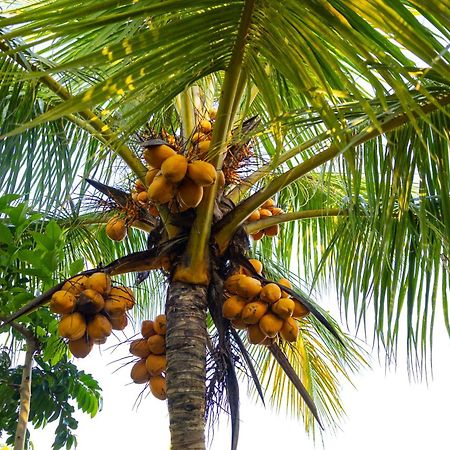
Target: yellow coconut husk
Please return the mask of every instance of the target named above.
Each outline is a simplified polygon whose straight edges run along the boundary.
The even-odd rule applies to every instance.
[[[251,237],[256,241],[262,239],[264,236],[264,232],[261,230],[255,233],[251,234]]]
[[[280,208],[278,208],[274,207],[276,208],[271,208],[270,210],[272,214],[272,216],[277,216],[283,214],[284,214],[284,210]]]
[[[245,329],[249,326],[241,319],[243,318],[239,317],[236,319],[231,321],[231,324],[234,328],[239,329]]]
[[[274,225],[263,229],[265,235],[269,237],[274,237],[278,235],[279,231],[279,225],[277,224]]]
[[[50,310],[55,313],[60,314],[69,314],[73,312],[75,308],[76,304],[76,297],[71,293],[67,291],[61,290],[54,293],[51,298],[50,305]]]
[[[96,314],[89,322],[87,325],[87,332],[90,338],[95,339],[93,340],[103,339],[109,336],[112,332],[112,327],[111,323],[104,315],[100,314]]]
[[[113,330],[124,330],[128,324],[128,319],[125,313],[124,315],[109,318]]]
[[[207,137],[204,133],[200,132],[197,132],[192,135],[192,142],[195,143],[206,140],[207,138]]]
[[[237,289],[237,294],[242,297],[250,299],[258,296],[261,291],[262,287],[260,281],[248,276],[244,276],[244,277],[238,280]]]
[[[223,189],[226,183],[224,172],[221,170],[217,172],[218,186],[219,189]]]
[[[146,359],[146,367],[148,372],[153,376],[161,375],[166,369],[167,360],[165,355],[160,355],[150,354]]]
[[[114,286],[111,290],[107,298],[111,300],[121,301],[125,303],[126,310],[130,310],[135,304],[135,299],[133,291],[131,288],[124,286]]]
[[[217,172],[213,165],[205,161],[198,160],[188,164],[187,173],[190,179],[200,186],[208,186],[214,184],[217,176]]]
[[[264,342],[266,338],[266,336],[260,329],[259,325],[257,324],[252,324],[254,325],[249,325],[247,329],[247,337],[250,343],[253,344],[260,344]]]
[[[188,162],[185,156],[179,154],[175,154],[164,161],[161,167],[161,171],[164,176],[172,183],[177,183],[181,181],[185,177],[187,170]]]
[[[149,200],[148,195],[149,194],[145,191],[138,193],[137,200],[138,202],[145,205]]]
[[[98,272],[93,274],[88,278],[87,283],[87,288],[92,289],[98,292],[103,295],[108,295],[111,289],[111,278],[106,274],[102,272]]]
[[[237,294],[238,283],[241,278],[246,277],[246,275],[242,274],[233,274],[226,279],[224,283],[224,289],[233,294]]]
[[[205,140],[198,142],[197,148],[199,157],[203,158],[206,157],[207,154],[209,150],[211,140],[205,139]]]
[[[222,308],[222,313],[224,317],[230,320],[237,319],[240,315],[246,304],[245,300],[235,295],[230,297],[223,303]]]
[[[165,378],[161,375],[157,375],[159,376],[151,376],[149,382],[151,392],[157,399],[162,400],[166,400],[167,398],[166,387],[166,382]]]
[[[110,219],[107,223],[105,229],[106,234],[111,240],[116,241],[122,241],[126,237],[127,233],[127,228],[125,220],[117,216]]]
[[[306,316],[310,313],[309,309],[300,302],[294,299],[294,310],[292,316],[292,317],[297,318],[302,318]]]
[[[278,283],[290,289],[292,289],[292,285],[290,281],[289,280],[285,278],[282,278],[278,280]],[[285,298],[289,297],[289,294],[281,289],[281,295],[284,299]]]
[[[85,358],[91,351],[93,347],[94,343],[90,340],[86,334],[79,339],[69,341],[68,346],[70,351],[74,357],[79,358]]]
[[[154,330],[155,330],[157,334],[164,336],[166,334],[167,328],[167,319],[165,314],[161,314],[161,315],[156,316],[154,320]]]
[[[276,204],[274,200],[272,199],[267,199],[261,206],[261,208],[266,209],[272,208],[275,207]]]
[[[283,325],[280,331],[280,335],[282,338],[288,342],[295,342],[297,339],[299,331],[298,326],[298,325],[295,319],[291,317],[288,317],[283,323]]]
[[[279,316],[279,317],[283,319],[287,319],[288,317],[292,316],[293,313],[295,308],[295,304],[293,300],[289,298],[281,298],[281,299],[276,302],[277,303],[272,304],[271,308],[272,312]]]
[[[144,154],[144,159],[154,168],[160,169],[164,161],[171,156],[175,155],[176,153],[172,148],[168,146],[163,144],[163,145],[149,147],[149,148],[145,149]]]
[[[149,380],[150,376],[146,368],[145,359],[141,359],[133,365],[130,375],[134,383],[138,384],[142,384],[147,382]]]
[[[201,201],[203,197],[203,187],[197,184],[189,178],[185,178],[179,186],[177,191],[176,198],[181,210],[186,210],[190,208],[196,208]]]
[[[89,315],[97,313],[103,309],[105,305],[105,301],[103,297],[100,293],[93,289],[86,289],[80,293],[77,302],[77,310],[85,314]]]
[[[145,181],[147,186],[150,186],[154,179],[157,175],[159,173],[160,169],[156,168],[149,168],[149,169],[146,173],[145,177]]]
[[[151,353],[149,348],[148,346],[147,339],[143,338],[145,339],[138,339],[131,341],[129,349],[130,353],[141,358],[147,358],[150,353]]]
[[[82,291],[88,288],[87,287],[88,276],[84,275],[78,275],[66,281],[61,289],[62,290],[69,292],[75,295],[77,295]]]
[[[144,338],[147,339],[151,336],[157,334],[155,330],[154,329],[154,322],[151,320],[143,320],[141,324],[141,333]]]
[[[174,198],[176,190],[176,186],[168,180],[161,174],[156,176],[151,184],[148,189],[148,196],[150,200],[158,204],[165,204]]]
[[[260,214],[259,210],[255,210],[249,215],[247,219],[249,222],[253,222],[259,220],[260,218]]]
[[[267,311],[268,309],[268,304],[260,301],[254,301],[256,302],[251,302],[247,304],[242,310],[241,317],[244,323],[249,324],[257,324]]]
[[[199,130],[204,133],[207,134],[212,130],[212,125],[210,121],[208,120],[201,120],[199,124]]]
[[[104,311],[106,315],[110,321],[113,317],[117,317],[122,316],[126,313],[126,306],[125,301],[124,301],[120,299],[109,299],[109,298],[105,301],[104,310]]]
[[[157,335],[151,336],[147,339],[147,344],[149,349],[151,353],[158,355],[166,353],[165,352],[165,337],[158,334]]]
[[[271,211],[267,209],[261,208],[260,210],[259,208],[260,218],[262,219],[266,217],[271,217],[272,215]]]
[[[269,304],[271,304],[277,302],[281,297],[281,290],[277,284],[273,283],[269,283],[263,287],[260,293],[260,300]]]
[[[274,338],[282,328],[284,322],[281,318],[276,315],[272,313],[267,313],[259,320],[259,326],[261,330],[267,337]]]
[[[86,331],[86,322],[83,315],[79,312],[75,312],[75,313],[64,315],[61,319],[58,325],[58,331],[60,336],[67,339],[72,340],[76,340],[82,338]]]

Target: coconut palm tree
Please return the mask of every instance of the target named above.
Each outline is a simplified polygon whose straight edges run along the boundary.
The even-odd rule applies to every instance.
[[[373,335],[391,360],[396,357],[399,338],[405,339],[411,368],[421,371],[430,351],[435,315],[441,307],[448,327],[448,264],[450,227],[449,126],[449,7],[439,1],[327,0],[295,1],[249,0],[203,1],[82,1],[54,0],[6,4],[0,23],[0,74],[2,191],[22,193],[39,210],[56,217],[67,232],[67,263],[79,257],[110,264],[101,269],[113,274],[150,271],[150,282],[157,285],[162,254],[169,257],[171,265],[165,308],[167,315],[167,392],[173,448],[204,448],[205,410],[214,415],[226,397],[234,426],[233,448],[237,447],[238,395],[235,367],[241,360],[260,395],[264,388],[273,388],[273,400],[303,412],[307,426],[314,427],[314,417],[331,423],[342,408],[337,395],[336,369],[347,375],[361,360],[357,347],[312,298],[312,290],[335,284],[344,316]],[[158,219],[139,210],[132,212],[134,229],[125,244],[109,244],[102,234],[91,237],[111,211],[129,214],[129,183],[137,179],[147,186],[142,150],[171,141],[178,151],[188,153],[200,120],[209,119],[208,110],[218,107],[206,159],[225,176],[225,187],[219,186],[219,178],[204,191],[200,205],[183,214],[158,204]],[[295,288],[284,290],[302,302],[312,313],[301,322],[300,339],[293,345],[275,341],[269,347],[244,345],[239,334],[221,314],[224,279],[240,265],[263,283],[297,273]],[[248,234],[280,226],[279,237],[255,242],[251,251],[264,262],[264,276],[259,276],[245,258]],[[248,222],[246,218],[272,197],[287,213]],[[11,320],[50,298],[50,291],[22,309]],[[91,184],[110,199],[95,201]],[[293,385],[302,396],[291,395]],[[151,305],[149,296],[141,304]]]

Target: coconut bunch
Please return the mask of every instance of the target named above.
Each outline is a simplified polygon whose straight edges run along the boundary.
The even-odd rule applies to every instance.
[[[230,276],[224,283],[224,287],[226,298],[222,307],[222,315],[231,321],[232,326],[239,329],[247,329],[248,342],[256,344],[270,345],[277,336],[289,342],[296,341],[299,329],[296,319],[306,316],[309,312],[307,308],[297,300],[292,298],[275,283],[268,283],[263,286],[260,281],[252,277],[246,269],[241,268],[239,272]],[[262,265],[260,261],[250,258],[250,262],[258,274],[262,274]],[[289,288],[293,288],[288,279],[281,279],[277,282]]]
[[[166,366],[166,347],[165,343],[166,327],[166,315],[159,315],[153,320],[146,320],[142,322],[141,331],[142,338],[137,339],[132,341],[130,345],[130,353],[139,358],[132,367],[131,372],[131,377],[134,382],[138,384],[148,383],[152,394],[158,399],[163,400],[167,399],[165,374]]]
[[[284,214],[284,212],[281,208],[277,207],[275,202],[273,199],[269,199],[265,202],[247,218],[247,221],[252,222],[268,217]],[[260,230],[250,236],[255,240],[261,240],[264,236],[273,237],[279,234],[279,225],[277,224]]]
[[[58,330],[61,337],[69,340],[68,345],[71,352],[76,358],[84,358],[89,354],[95,344],[104,344],[113,330],[123,330],[128,322],[126,314],[135,304],[134,294],[129,287],[113,286],[110,277],[102,272],[98,272],[89,276],[81,275],[74,277],[64,283],[63,288],[53,294],[50,301],[50,310],[61,315]]]

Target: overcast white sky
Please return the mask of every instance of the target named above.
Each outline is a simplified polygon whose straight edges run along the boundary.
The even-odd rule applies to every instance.
[[[448,441],[450,390],[450,341],[442,325],[436,329],[434,379],[427,384],[409,383],[404,361],[400,361],[397,372],[392,371],[387,372],[374,361],[374,369],[361,372],[354,377],[355,389],[347,384],[342,391],[342,400],[347,412],[347,417],[336,434],[325,432],[325,449],[330,450],[404,450],[446,450],[450,448]],[[129,368],[112,373],[117,366],[106,364],[119,358],[122,354],[96,350],[89,357],[78,361],[79,368],[94,374],[103,388],[104,402],[103,409],[93,420],[83,414],[76,414],[80,423],[77,433],[79,450],[104,449],[114,450],[131,449],[169,450],[168,416],[166,402],[159,401],[150,396],[144,399],[137,411],[132,407],[142,386],[129,385]],[[314,444],[304,431],[301,422],[279,415],[247,399],[245,387],[242,389],[240,449],[272,450],[288,444],[290,449],[314,450],[323,448],[320,442]],[[227,418],[223,416],[211,447],[212,450],[229,450],[230,434]],[[53,439],[53,427],[49,427],[45,430],[32,431],[32,435],[36,450],[50,450]],[[127,348],[122,346],[123,355],[127,355]],[[128,335],[134,334],[130,329]]]

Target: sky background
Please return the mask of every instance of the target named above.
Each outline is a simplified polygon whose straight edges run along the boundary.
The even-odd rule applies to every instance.
[[[448,336],[442,323],[438,322],[435,330],[433,379],[418,384],[409,381],[404,358],[400,359],[397,369],[385,370],[383,363],[378,364],[376,352],[372,352],[372,369],[366,369],[353,376],[354,387],[346,383],[342,390],[342,400],[347,413],[336,433],[326,430],[324,434],[324,445],[327,450],[392,450],[397,449],[420,450],[449,450],[448,438],[450,389],[450,348]],[[138,409],[133,406],[143,386],[130,384],[129,366],[113,373],[119,363],[108,364],[128,354],[128,346],[121,346],[114,353],[104,348],[115,343],[113,337],[104,347],[95,349],[86,359],[76,361],[79,368],[93,374],[103,388],[103,410],[93,419],[82,413],[75,415],[80,422],[77,432],[78,450],[107,449],[111,450],[134,449],[169,449],[169,434],[167,404],[149,396],[143,399]],[[271,450],[281,445],[289,445],[290,449],[310,450],[324,448],[320,439],[315,443],[306,435],[301,421],[290,418],[283,413],[277,413],[249,399],[246,394],[246,386],[241,387],[241,421],[239,449]],[[211,450],[228,450],[230,446],[230,430],[227,417],[223,415],[211,446]],[[53,437],[54,426],[49,426],[44,430],[31,431],[36,450],[50,450]],[[126,329],[128,337],[133,334],[133,329]]]

